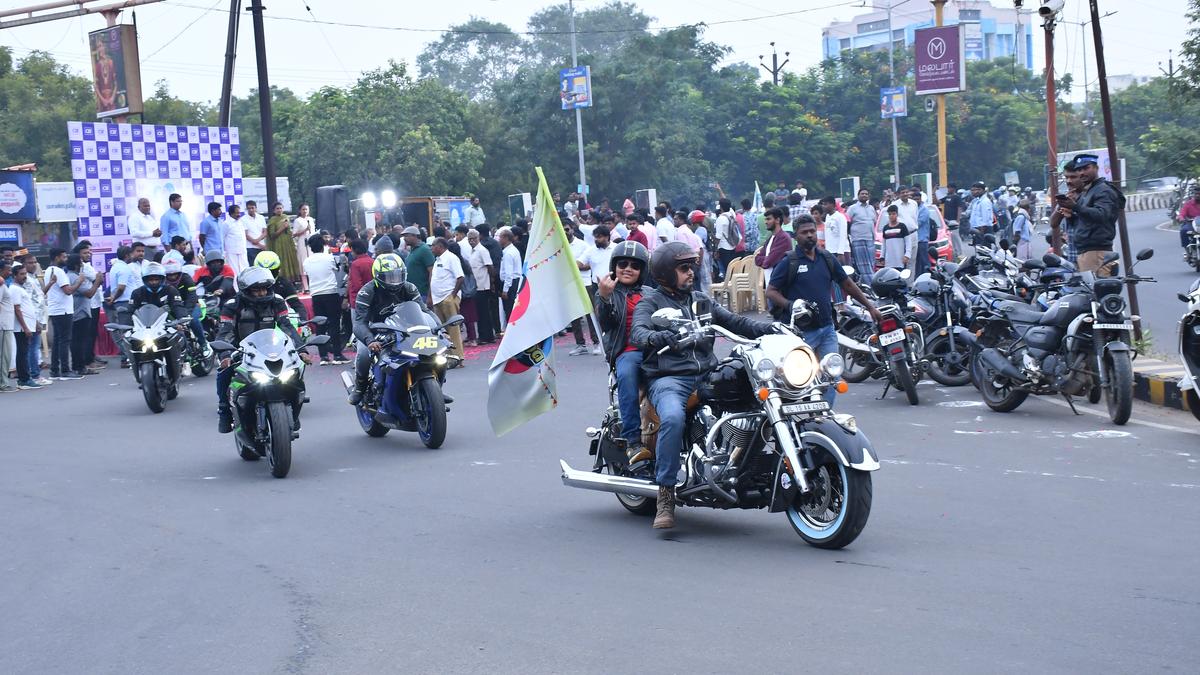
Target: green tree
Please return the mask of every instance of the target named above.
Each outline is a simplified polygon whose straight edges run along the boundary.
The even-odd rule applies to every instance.
[[[597,7],[577,9],[575,20],[577,51],[595,58],[615,55],[633,40],[648,31],[651,18],[645,14],[633,3],[613,0]],[[570,12],[566,3],[546,7],[529,18],[527,28],[531,34],[531,48],[534,60],[546,66],[570,64]]]
[[[0,46],[0,165],[5,166],[33,162],[37,164],[40,180],[69,180],[71,176],[66,130],[67,121],[95,119],[95,101],[90,80],[72,73],[47,53],[34,51],[14,65],[10,49]]]
[[[447,87],[465,94],[475,101],[491,98],[492,83],[504,81],[512,77],[520,66],[525,62],[528,43],[504,24],[489,21],[472,16],[467,22],[454,26],[437,41],[429,43],[418,56],[417,63],[422,77],[433,77]]]
[[[209,123],[208,118],[215,115],[210,106],[180,99],[170,94],[167,80],[158,80],[155,84],[155,92],[148,98],[144,98],[144,112],[142,116],[142,122],[150,124],[175,125],[203,125]]]

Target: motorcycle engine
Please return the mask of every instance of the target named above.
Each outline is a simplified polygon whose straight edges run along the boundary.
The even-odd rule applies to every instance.
[[[1064,394],[1071,395],[1080,395],[1088,389],[1092,379],[1084,367],[1086,358],[1086,354],[1078,354],[1073,363],[1069,363],[1064,359],[1060,359],[1058,355],[1047,356],[1042,362],[1043,372],[1053,379],[1054,387]]]

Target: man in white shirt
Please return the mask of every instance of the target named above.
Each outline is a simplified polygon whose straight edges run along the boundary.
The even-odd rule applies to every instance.
[[[14,292],[8,284],[11,273],[11,263],[6,259],[0,259],[0,393],[11,393],[19,390],[8,375],[10,366],[14,361],[14,354],[9,343],[16,345],[14,331],[16,324],[15,315],[17,311]]]
[[[610,260],[614,249],[610,244],[610,233],[607,227],[600,225],[593,230],[594,245],[587,247],[581,256],[577,258],[577,266],[584,271],[583,278],[587,284],[588,294],[592,301],[593,308],[598,307],[598,303],[596,294],[600,278],[610,275]],[[593,354],[599,355],[604,353],[599,344],[593,344]],[[599,319],[594,316],[588,317],[594,326],[599,326]]]
[[[223,246],[226,264],[233,269],[235,276],[239,274],[249,265],[248,254],[248,242],[240,205],[234,204],[229,207],[225,222]]]
[[[667,207],[661,204],[655,207],[655,216],[656,220],[655,227],[657,231],[658,241],[662,243],[673,241],[675,234],[675,227],[673,221],[669,216]]]
[[[898,220],[906,225],[910,233],[907,238],[908,243],[907,247],[914,251],[917,249],[918,224],[917,219],[917,214],[919,206],[918,202],[912,198],[912,188],[900,187],[899,192],[900,199],[894,203],[898,208]],[[915,272],[916,256],[910,256],[909,267]]]
[[[431,248],[435,258],[430,280],[430,293],[434,312],[443,323],[459,313],[462,285],[466,281],[459,257],[449,250],[447,239],[438,237]],[[463,365],[464,353],[460,327],[456,325],[448,328],[447,332],[453,344],[452,354],[458,358],[458,362],[451,367],[457,368]]]
[[[734,233],[738,227],[735,214],[730,200],[723,198],[718,201],[718,215],[714,227],[718,242],[718,272],[722,280],[729,265],[737,256],[736,247],[738,242],[734,241]]]
[[[162,234],[158,220],[151,215],[151,205],[148,198],[143,197],[138,200],[136,212],[127,217],[127,221],[132,241],[143,243],[146,248],[155,251],[160,247]]]
[[[482,245],[479,232],[472,228],[467,234],[467,247],[464,255],[472,271],[476,284],[475,302],[477,323],[477,343],[481,345],[495,343],[495,315],[498,311],[497,295],[492,286],[494,276],[493,261],[487,248]]]
[[[471,198],[469,207],[463,211],[465,223],[473,228],[479,225],[486,223],[486,218],[480,204],[480,199],[476,196]]]
[[[53,337],[51,348],[51,377],[58,380],[79,379],[83,376],[71,372],[70,352],[74,307],[73,295],[85,280],[83,275],[78,275],[74,284],[70,280],[68,274],[63,267],[67,260],[66,250],[55,248],[50,251],[50,266],[46,268],[43,290],[46,294],[48,310]]]
[[[825,248],[831,253],[843,264],[849,264],[850,258],[850,247],[847,217],[837,210],[836,199],[830,195],[822,198],[818,204],[822,209],[825,215]]]
[[[253,200],[248,200],[246,204],[246,213],[241,220],[247,242],[246,248],[248,265],[253,265],[256,257],[266,246],[266,234],[267,220],[257,211],[257,203]]]
[[[306,245],[311,251],[302,264],[308,282],[314,316],[325,317],[326,322],[317,329],[322,333],[330,336],[330,341],[318,347],[321,359],[321,365],[333,365],[346,362],[339,349],[339,338],[335,333],[339,324],[342,297],[337,282],[337,270],[338,264],[335,256],[327,252],[325,242],[321,234],[317,233],[306,239]]]
[[[108,366],[105,362],[96,358],[95,351],[95,343],[99,325],[100,310],[103,304],[104,294],[98,291],[103,287],[104,279],[104,272],[99,272],[92,266],[92,246],[88,240],[82,240],[75,246],[75,252],[79,254],[83,263],[81,271],[86,280],[85,284],[81,287],[81,291],[93,293],[88,297],[89,312],[88,316],[82,319],[76,315],[73,331],[84,330],[83,345],[84,366],[90,368]],[[92,287],[98,287],[96,291],[92,291]]]
[[[501,325],[505,327],[512,312],[519,289],[519,283],[523,275],[523,266],[520,253],[514,244],[514,237],[510,228],[504,227],[497,231],[496,238],[502,249],[502,255],[499,275],[500,285],[500,296],[505,315]]]

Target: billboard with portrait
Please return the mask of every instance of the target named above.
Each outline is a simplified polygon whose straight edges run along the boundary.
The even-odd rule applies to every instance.
[[[117,25],[89,33],[89,41],[97,114],[97,119],[143,112],[143,106],[140,83],[140,70],[135,27],[131,25]]]

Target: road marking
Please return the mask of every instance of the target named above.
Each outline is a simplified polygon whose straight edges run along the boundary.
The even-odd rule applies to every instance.
[[[1192,429],[1131,418],[1127,424],[1135,424],[1163,430],[1196,435],[1200,435],[1200,431]],[[1076,409],[1081,413],[1089,414],[1097,417],[1108,418],[1107,413],[1092,409],[1076,402]],[[1070,407],[1066,402],[1044,397],[1038,397],[1038,401],[1066,408]]]
[[[1135,438],[1132,433],[1118,430],[1095,430],[1093,431],[1087,431],[1077,432],[1072,434],[1073,438],[1086,439],[1102,439],[1125,438]]]
[[[1176,232],[1179,231],[1172,227],[1174,221],[1168,220],[1155,226],[1154,225],[1154,230]]]
[[[1027,476],[1041,478],[1055,478],[1119,484],[1125,481],[1084,474],[1072,474],[1016,469],[1002,469],[1001,474],[1009,476]],[[884,459],[879,459],[881,464],[917,466],[934,466],[954,469],[959,472],[964,472],[968,470],[991,470],[977,466],[971,467],[943,462]],[[1182,483],[1164,483],[1168,487],[1190,489],[1200,489],[1200,484]],[[1129,484],[1137,486],[1148,485],[1148,483],[1138,482],[1129,482]]]
[[[979,407],[983,405],[982,401],[962,400],[956,400],[950,401],[936,403],[939,407],[956,408],[975,407]]]

